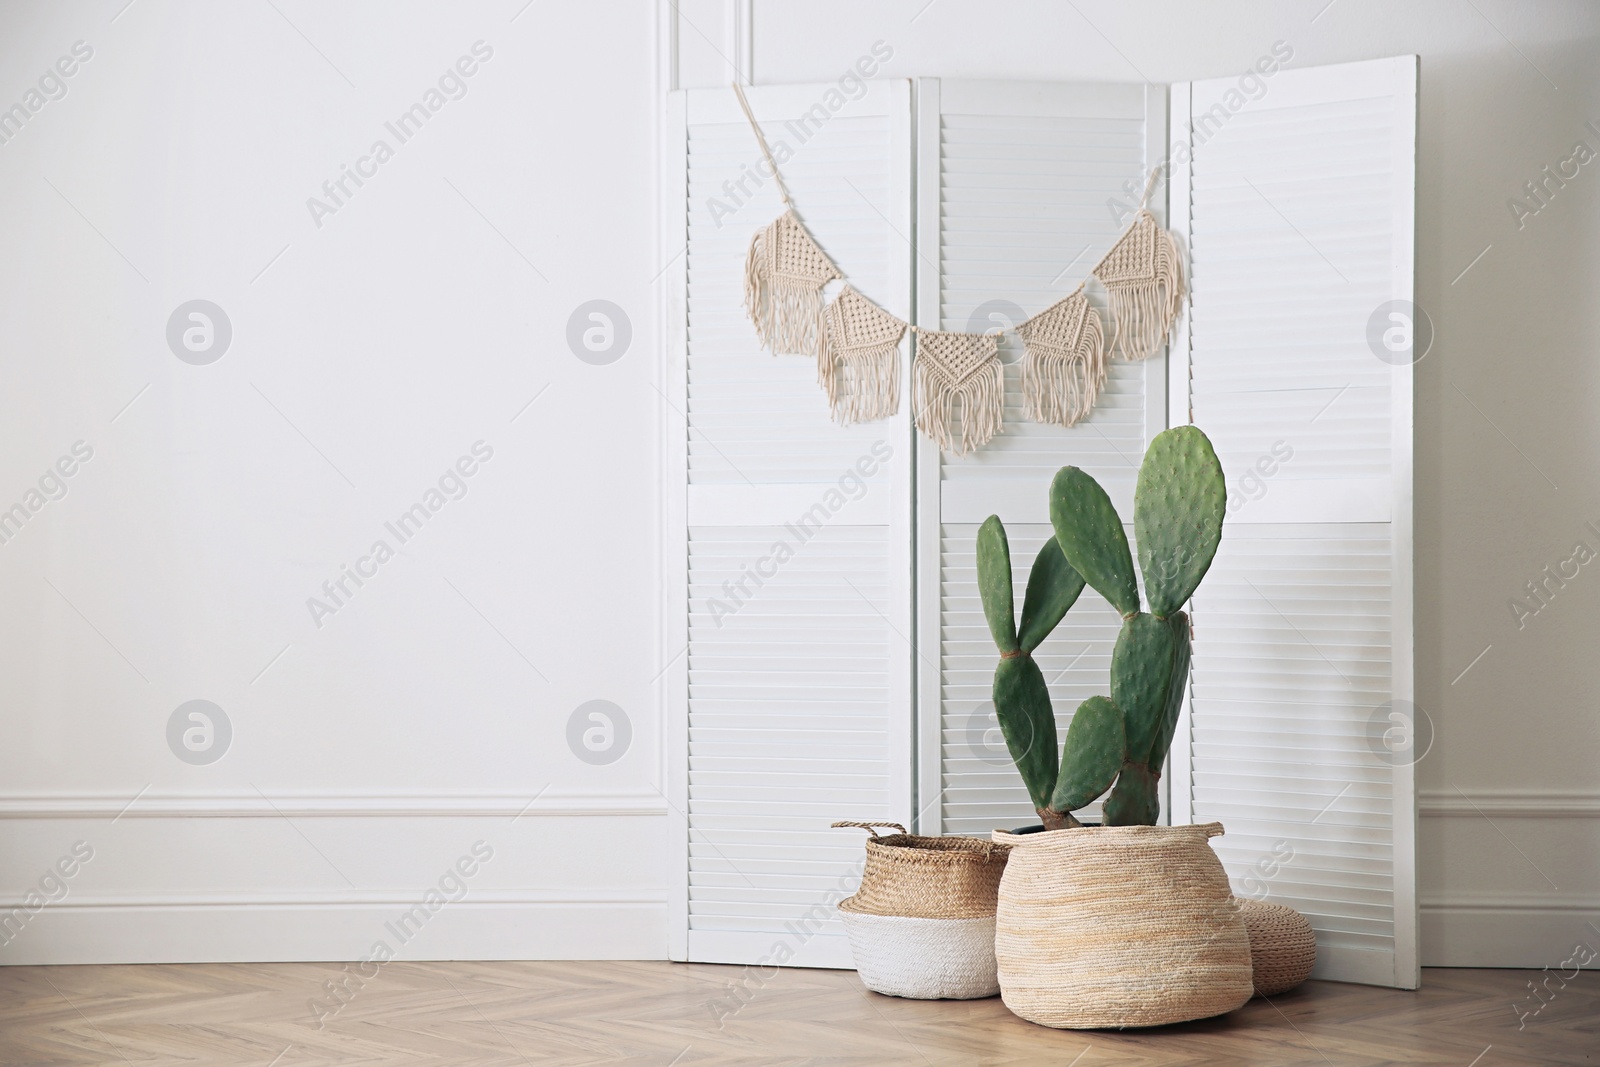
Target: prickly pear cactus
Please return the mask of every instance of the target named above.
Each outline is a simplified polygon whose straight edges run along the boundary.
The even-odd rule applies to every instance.
[[[1069,564],[1124,617],[1138,611],[1140,604],[1132,558],[1122,522],[1106,492],[1092,476],[1078,468],[1069,466],[1061,469],[1053,479],[1050,492],[1050,515],[1057,541]]]
[[[1058,813],[1069,813],[1090,803],[1109,789],[1123,766],[1127,744],[1124,711],[1108,698],[1096,695],[1080,705],[1069,727],[1058,776],[1049,807]]]
[[[1058,624],[1081,593],[1085,582],[1066,561],[1053,538],[1047,541],[1036,558],[1028,579],[1019,629],[1014,619],[1014,593],[1008,540],[1001,520],[993,515],[980,526],[977,542],[978,584],[986,619],[1001,656],[994,675],[992,695],[1001,731],[1031,799],[1042,820],[1051,827],[1076,824],[1051,802],[1058,785],[1057,731],[1047,684],[1031,653]],[[1116,766],[1121,766],[1121,724],[1119,719]],[[1093,795],[1097,796],[1111,784],[1109,778]],[[1087,726],[1078,735],[1089,737]]]
[[[1134,519],[1139,560],[1151,613],[1161,618],[1169,617],[1189,600],[1210,565],[1218,547],[1226,505],[1226,491],[1221,466],[1207,437],[1195,426],[1181,426],[1161,433],[1152,441],[1139,472],[1135,497]]]
[[[981,526],[978,539],[979,585],[988,624],[1003,657],[995,672],[994,700],[1003,733],[1033,802],[1048,830],[1079,825],[1071,813],[1110,790],[1103,809],[1106,825],[1153,824],[1159,816],[1159,780],[1188,683],[1191,649],[1190,621],[1182,609],[1208,570],[1220,542],[1226,495],[1222,469],[1208,438],[1198,428],[1184,425],[1161,433],[1151,443],[1140,471],[1135,496],[1135,527],[1140,568],[1151,611],[1142,612],[1133,562],[1123,524],[1104,489],[1088,473],[1070,465],[1057,472],[1050,489],[1050,515],[1055,534],[1036,558],[1024,598],[1020,629],[1016,623],[1009,550],[1003,526],[994,515]],[[1110,697],[1090,697],[1074,714],[1060,758],[1056,757],[1054,720],[1045,679],[1030,656],[1078,598],[1087,582],[1125,618],[1111,661]]]

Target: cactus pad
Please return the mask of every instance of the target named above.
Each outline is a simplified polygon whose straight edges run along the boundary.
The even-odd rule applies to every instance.
[[[1108,826],[1141,825],[1154,825],[1159,815],[1159,778],[1143,765],[1130,763],[1124,767],[1103,807],[1104,823]]]
[[[1186,613],[1178,612],[1168,620],[1174,631],[1174,661],[1163,720],[1145,763],[1151,767],[1159,767],[1163,765],[1173,739],[1183,699],[1188,687],[1191,647],[1191,639],[1189,619]]]
[[[1057,736],[1053,711],[1046,682],[1039,668],[1029,655],[1020,654],[1001,659],[994,674],[992,695],[1002,733],[1036,810],[1049,805],[1057,774]]]
[[[1149,446],[1139,473],[1135,498],[1135,527],[1139,559],[1151,612],[1163,618],[1172,615],[1188,601],[1212,562],[1219,543],[1226,506],[1226,490],[1222,468],[1206,435],[1193,425],[1175,427],[1158,434]]]
[[[999,517],[992,514],[980,527],[977,537],[977,573],[981,602],[991,634],[1002,653],[1016,653],[1019,648],[1015,624],[1013,583],[1007,535]]]
[[[1050,517],[1061,551],[1070,565],[1124,617],[1139,611],[1139,597],[1131,554],[1121,520],[1105,491],[1093,477],[1075,466],[1060,468],[1050,488]]]
[[[1035,560],[1029,575],[1021,616],[1018,640],[1022,649],[1030,653],[1051,633],[1078,598],[1085,584],[1083,577],[1068,563],[1055,537],[1047,539]]]
[[[1127,721],[1127,758],[1134,763],[1149,763],[1150,753],[1159,734],[1167,712],[1176,657],[1176,635],[1170,621],[1140,612],[1126,620],[1114,648],[1111,665],[1111,699],[1124,710]]]
[[[1055,811],[1067,813],[1083,807],[1104,793],[1112,784],[1123,764],[1126,741],[1123,711],[1114,703],[1104,696],[1094,696],[1081,704],[1069,726],[1050,807]]]

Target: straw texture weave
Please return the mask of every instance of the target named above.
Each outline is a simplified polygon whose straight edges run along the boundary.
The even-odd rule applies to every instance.
[[[1248,933],[1252,961],[1254,990],[1257,995],[1272,996],[1294,989],[1309,978],[1316,959],[1315,935],[1307,918],[1289,906],[1260,901],[1239,900],[1239,909]]]
[[[945,919],[987,918],[996,914],[998,887],[1007,861],[1008,847],[992,842],[963,837],[930,837],[899,833],[881,836],[875,835],[866,842],[867,859],[859,890],[837,906],[844,911],[877,915]]]
[[[995,830],[993,840],[1013,846],[999,892],[996,952],[1002,996],[1007,1007],[1020,1017],[1047,1026],[1076,1029],[1156,1026],[1219,1015],[1244,1005],[1252,996],[1250,943],[1222,866],[1207,840],[1223,831],[1219,823],[1191,826],[1128,826],[1069,829],[1024,835]]]

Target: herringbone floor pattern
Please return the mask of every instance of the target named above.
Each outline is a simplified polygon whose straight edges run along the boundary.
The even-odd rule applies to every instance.
[[[391,963],[363,984],[348,983],[342,1008],[319,1028],[311,1001],[327,997],[322,983],[345,973],[328,964],[36,967],[0,968],[0,1063],[7,1067],[234,1067],[389,1067],[510,1067],[607,1064],[668,1065],[1060,1065],[1336,1067],[1399,1064],[1499,1067],[1514,1064],[1600,1064],[1600,973],[1586,972],[1547,993],[1536,1017],[1526,984],[1537,972],[1429,970],[1418,993],[1316,982],[1270,1003],[1259,1000],[1224,1018],[1152,1031],[1065,1033],[1033,1026],[1009,1014],[999,1000],[919,1003],[867,993],[852,972],[792,970],[764,978],[743,968],[644,962]]]

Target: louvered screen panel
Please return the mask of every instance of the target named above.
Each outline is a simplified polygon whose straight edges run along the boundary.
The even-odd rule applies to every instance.
[[[851,966],[832,906],[858,878],[862,832],[828,829],[835,819],[911,819],[911,448],[908,416],[846,428],[831,423],[813,358],[762,352],[743,307],[743,276],[749,239],[783,210],[773,182],[761,179],[760,151],[731,90],[676,93],[672,125],[682,148],[667,184],[682,213],[668,232],[671,355],[668,386],[670,492],[668,570],[678,611],[667,626],[668,774],[674,846],[684,882],[674,888],[673,956],[703,962],[756,963]],[[881,82],[853,101],[826,85],[748,89],[802,219],[852,284],[902,318],[910,316],[910,94],[907,82]]]
[[[923,321],[956,331],[1010,326],[1067,296],[1106,252],[1133,215],[1148,168],[1158,159],[1165,137],[1165,92],[1136,85],[977,82],[945,79],[919,82],[919,307]],[[1005,429],[983,449],[964,457],[942,456],[925,444],[919,453],[919,573],[923,646],[940,648],[939,662],[919,661],[922,735],[919,810],[923,828],[972,834],[1037,821],[996,729],[968,736],[987,704],[996,655],[976,597],[973,550],[976,525],[991,513],[1007,522],[1019,592],[1048,527],[1047,486],[1061,465],[1077,464],[1100,479],[1129,520],[1135,475],[1148,440],[1165,420],[1165,361],[1159,356],[1142,365],[1114,361],[1093,413],[1072,429],[1032,423],[1022,413],[1017,338],[1002,341],[1006,392]],[[1107,666],[1117,630],[1111,610],[1091,590],[1038,653],[1048,679],[1081,654],[1075,666],[1052,685],[1062,730],[1082,698],[1107,691]],[[1088,289],[1109,325],[1097,282]],[[1161,213],[1164,189],[1151,206]]]
[[[709,605],[728,601],[725,585],[778,542],[796,540],[783,528],[692,528],[689,541],[690,617],[688,752],[689,816],[689,930],[696,932],[782,931],[805,924],[815,937],[802,947],[813,949],[842,936],[832,908],[806,915],[848,876],[862,855],[862,833],[827,829],[835,818],[882,817],[898,805],[891,799],[889,664],[906,652],[884,621],[889,605],[887,527],[825,527],[804,544],[735,614],[725,616]]]
[[[1228,475],[1230,502],[1221,551],[1193,604],[1195,635],[1192,700],[1175,752],[1187,741],[1191,757],[1173,785],[1180,817],[1223,821],[1229,833],[1214,842],[1240,892],[1290,904],[1310,916],[1318,934],[1320,976],[1409,987],[1417,984],[1413,769],[1382,746],[1390,702],[1411,700],[1410,368],[1382,361],[1368,344],[1368,321],[1384,302],[1411,297],[1416,62],[1410,58],[1277,73],[1260,99],[1229,108],[1237,78],[1198,83],[1175,92],[1175,110],[1192,129],[1193,161],[1175,175],[1175,217],[1191,248],[1192,298],[1184,367],[1186,413],[1211,436]]]
[[[1212,843],[1235,879],[1236,890],[1290,905],[1313,918],[1324,954],[1392,954],[1394,934],[1394,853],[1391,767],[1371,750],[1370,714],[1390,698],[1392,553],[1388,524],[1239,524],[1230,528],[1193,604],[1196,634],[1193,671],[1193,793],[1196,818],[1223,821],[1228,833]]]

